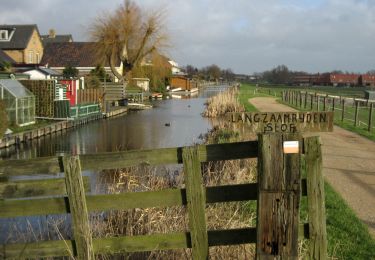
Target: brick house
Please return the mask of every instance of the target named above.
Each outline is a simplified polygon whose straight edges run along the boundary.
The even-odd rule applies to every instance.
[[[334,86],[355,86],[359,85],[359,81],[360,75],[358,74],[336,74],[332,73],[331,75],[330,73],[330,84]]]
[[[360,80],[361,85],[364,86],[375,86],[375,75],[365,74],[363,75],[361,75]]]
[[[43,46],[40,35],[36,24],[32,24],[30,25],[0,25],[0,49],[8,56],[18,64],[35,64],[39,63],[43,55]]]

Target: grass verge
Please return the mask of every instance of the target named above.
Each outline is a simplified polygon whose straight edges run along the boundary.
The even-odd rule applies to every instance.
[[[329,256],[333,259],[375,259],[375,241],[371,236],[367,228],[349,207],[341,197],[328,183],[325,183],[325,197],[327,221],[328,249]],[[242,85],[240,91],[239,98],[240,102],[244,105],[247,111],[257,111],[252,105],[248,105],[249,98],[269,95],[255,92],[256,87],[251,85]],[[302,198],[301,205],[301,216],[307,216],[307,200]]]
[[[239,100],[245,107],[246,111],[257,111],[250,103],[249,105],[248,99],[254,97],[271,96],[275,96],[279,99],[276,100],[281,103],[289,106],[301,111],[310,111],[309,107],[306,109],[298,107],[288,103],[281,101],[281,92],[288,89],[300,91],[315,91],[321,93],[362,98],[363,98],[363,88],[356,89],[342,88],[325,87],[307,88],[293,87],[287,86],[268,86],[271,88],[263,89],[264,90],[271,90],[271,95],[264,93],[256,92],[256,86],[254,85],[244,84],[241,86]],[[366,127],[362,126],[354,126],[353,122],[349,121],[346,118],[343,123],[340,116],[335,111],[335,117],[334,124],[342,128],[352,132],[356,133],[373,141],[375,141],[375,131],[369,132]],[[347,113],[354,114],[354,108],[347,107]],[[359,115],[360,118],[366,118],[367,120],[368,115],[362,115],[363,110],[360,110]],[[262,87],[258,88],[262,90]],[[316,106],[314,103],[314,107]]]

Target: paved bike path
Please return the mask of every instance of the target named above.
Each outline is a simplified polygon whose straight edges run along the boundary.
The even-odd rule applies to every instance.
[[[319,133],[322,139],[323,167],[323,173],[326,179],[332,186],[344,199],[355,212],[357,215],[369,228],[370,233],[375,237],[375,142],[374,142],[354,133],[335,126],[333,132],[329,133]],[[296,110],[288,106],[278,103],[275,98],[267,97],[259,97],[248,100],[260,111],[265,112],[288,112]]]

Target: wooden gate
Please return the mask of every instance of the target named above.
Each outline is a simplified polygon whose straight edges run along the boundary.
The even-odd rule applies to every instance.
[[[0,255],[3,259],[67,256],[72,254],[78,259],[94,259],[95,254],[108,254],[184,248],[192,248],[193,259],[208,259],[209,246],[231,245],[249,243],[257,243],[257,259],[270,259],[276,257],[283,259],[297,259],[297,242],[299,237],[309,238],[310,259],[326,259],[326,241],[324,196],[320,140],[317,136],[298,140],[301,150],[295,154],[284,153],[282,143],[286,140],[295,140],[296,136],[286,135],[264,134],[256,141],[222,144],[134,151],[116,152],[89,155],[39,158],[27,160],[16,160],[0,161],[0,218],[12,218],[22,216],[57,214],[71,214],[74,234],[74,240],[43,241],[24,244],[1,244]],[[135,236],[92,238],[89,225],[88,213],[93,211],[122,210],[141,208],[182,206],[186,204],[189,221],[189,232]],[[99,170],[129,167],[140,164],[154,165],[167,164],[183,164],[185,175],[185,189],[170,189],[157,191],[102,195],[87,195],[87,178],[82,177],[81,170]],[[242,159],[258,157],[258,183],[209,187],[204,187],[202,179],[201,162]],[[207,230],[205,212],[206,203],[258,200],[257,227],[223,230]],[[65,171],[65,177],[46,180],[11,180],[12,176],[42,173],[57,173]],[[308,223],[300,223],[299,216],[300,195],[308,197]],[[54,195],[54,197],[32,198],[33,194],[40,195]]]

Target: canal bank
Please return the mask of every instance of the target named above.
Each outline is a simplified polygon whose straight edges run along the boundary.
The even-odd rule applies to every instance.
[[[130,112],[126,115],[120,115],[115,117],[93,121],[88,124],[66,131],[61,131],[23,143],[18,147],[14,146],[9,148],[0,150],[0,156],[5,159],[25,159],[44,156],[51,156],[64,153],[83,154],[134,149],[156,148],[189,145],[200,141],[199,137],[212,128],[210,121],[208,119],[201,116],[207,98],[214,95],[223,90],[227,89],[227,86],[217,86],[213,87],[207,87],[199,93],[198,98],[161,100],[152,101],[153,109],[134,112]]]

